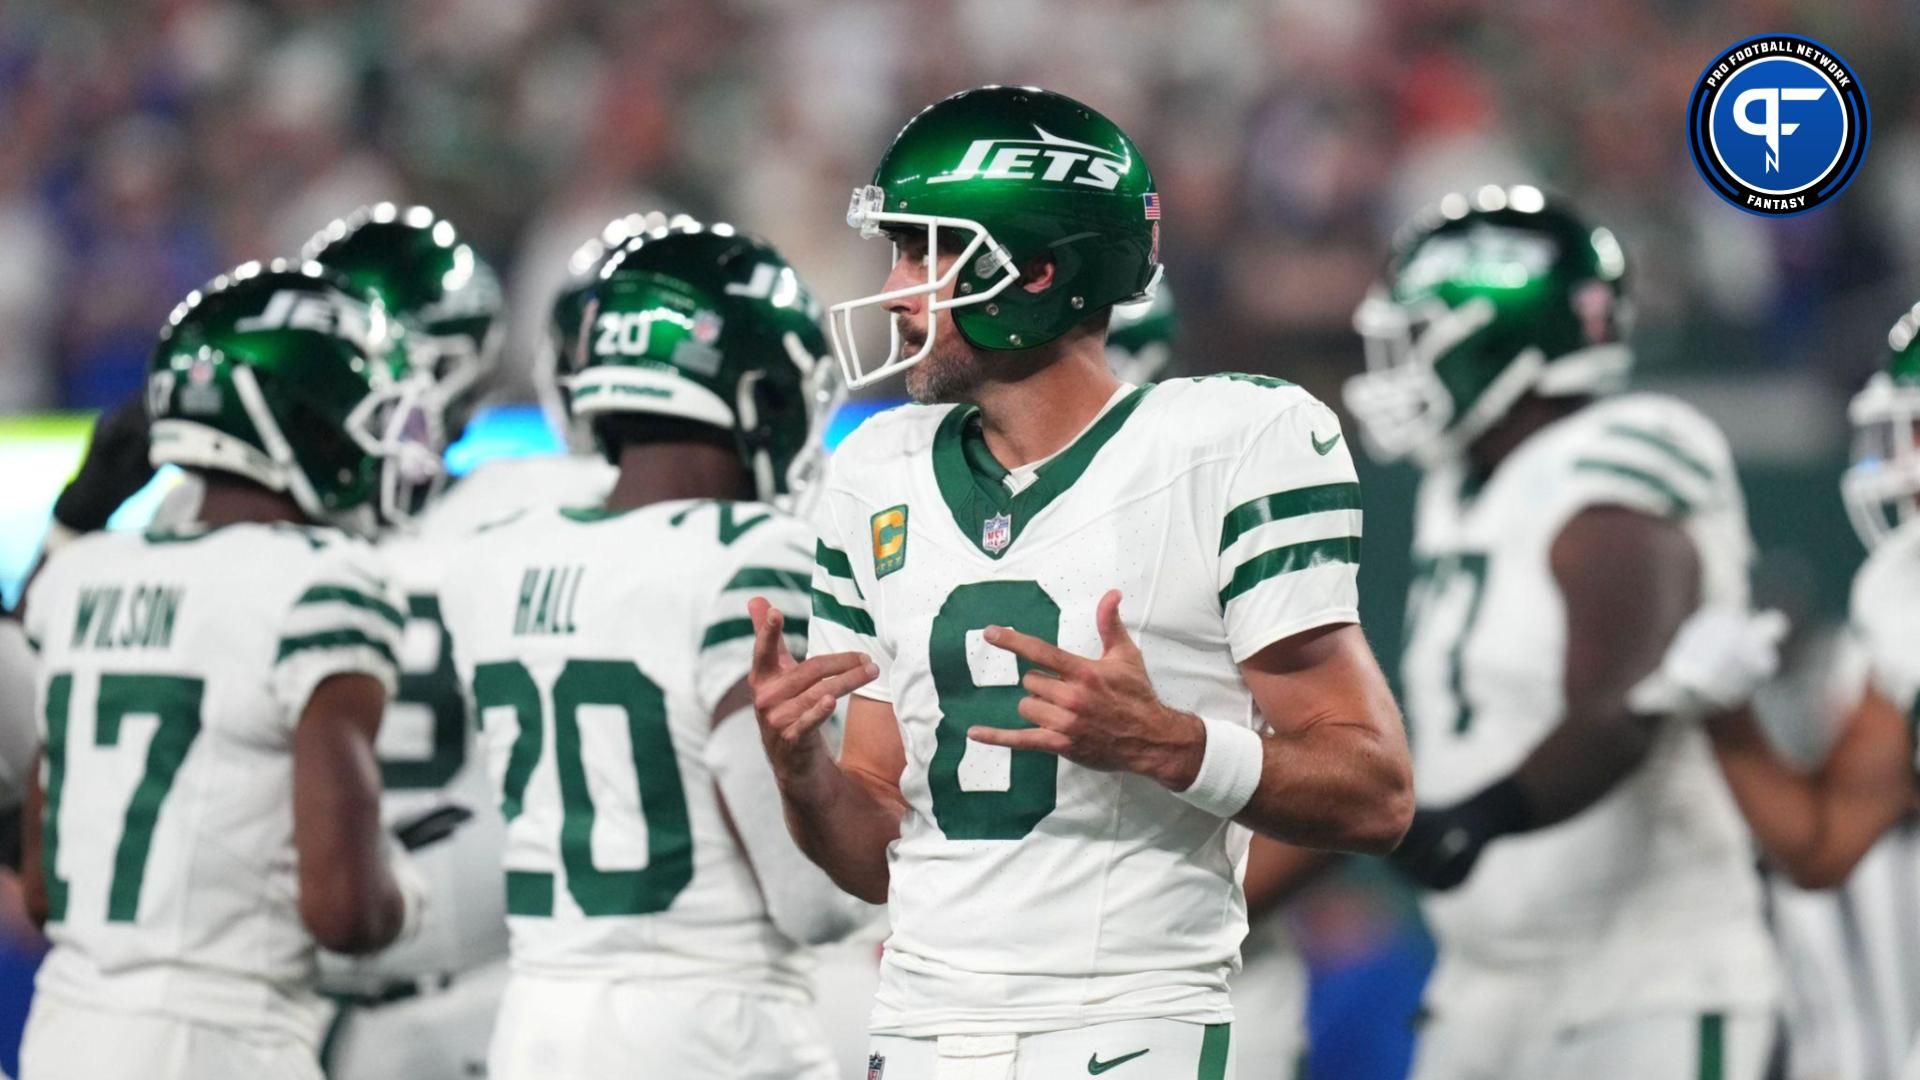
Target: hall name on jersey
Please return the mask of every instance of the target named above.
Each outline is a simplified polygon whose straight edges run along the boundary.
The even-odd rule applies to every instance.
[[[78,600],[72,638],[72,647],[102,649],[165,648],[170,645],[183,591],[182,587],[174,585],[140,584],[131,587],[116,585],[81,588]]]
[[[584,571],[583,565],[554,567],[529,567],[523,571],[516,610],[513,633],[517,636],[549,636],[570,635],[576,632],[575,613],[578,594]]]

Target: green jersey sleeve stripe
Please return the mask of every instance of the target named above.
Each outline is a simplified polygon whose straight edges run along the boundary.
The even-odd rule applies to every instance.
[[[1224,521],[1219,550],[1224,551],[1237,539],[1258,526],[1282,519],[1330,511],[1360,509],[1360,490],[1358,482],[1339,482],[1307,487],[1271,494],[1239,504],[1227,514]]]
[[[374,613],[395,627],[400,629],[405,623],[405,618],[399,610],[383,600],[360,591],[343,586],[331,585],[312,586],[295,601],[295,606],[329,603],[341,603]]]
[[[769,567],[750,566],[741,568],[723,587],[723,591],[758,589],[781,589],[806,592],[810,589],[809,577],[801,572]]]
[[[1237,568],[1228,584],[1218,595],[1222,606],[1273,577],[1332,563],[1358,564],[1360,560],[1360,539],[1357,535],[1297,543],[1272,549],[1248,559]]]
[[[22,635],[31,652],[37,655],[42,652],[42,645],[40,641],[30,635]]]
[[[362,631],[351,629],[337,630],[281,639],[274,662],[279,663],[299,653],[308,651],[361,647],[371,649],[389,663],[397,666],[397,661],[391,647],[385,642],[369,636]]]
[[[705,649],[739,639],[750,638],[754,635],[754,627],[751,619],[745,617],[720,621],[708,627],[704,633],[700,648]],[[804,618],[791,617],[786,620],[785,634],[806,637],[810,622]]]
[[[1668,500],[1673,516],[1684,516],[1692,512],[1693,507],[1691,502],[1672,487],[1665,479],[1639,468],[1621,463],[1592,458],[1581,458],[1574,463],[1574,470],[1609,474],[1633,481],[1644,486]]]
[[[1708,481],[1715,479],[1714,470],[1689,451],[1660,433],[1646,429],[1624,424],[1615,424],[1607,428],[1608,433],[1634,440],[1657,450],[1685,469]]]
[[[812,615],[843,626],[860,634],[871,636],[875,634],[875,626],[869,614],[861,608],[844,604],[825,592],[815,589],[812,593]]]
[[[853,571],[849,557],[845,552],[827,545],[822,541],[816,541],[815,556],[816,564],[830,575],[854,581]]]

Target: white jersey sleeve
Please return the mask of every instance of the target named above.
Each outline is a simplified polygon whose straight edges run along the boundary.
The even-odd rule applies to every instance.
[[[365,674],[375,677],[390,696],[397,683],[396,650],[405,623],[401,600],[392,589],[372,548],[358,541],[343,539],[331,542],[314,562],[311,574],[281,622],[271,679],[275,695],[296,720],[317,686],[332,675]]]
[[[1585,432],[1567,472],[1572,500],[1580,506],[1617,505],[1675,521],[1698,513],[1724,510],[1739,499],[1731,453],[1721,432],[1708,420],[1681,400],[1639,394],[1602,405],[1606,414]]]
[[[1218,587],[1232,658],[1239,663],[1273,642],[1318,626],[1359,621],[1357,583],[1362,521],[1360,491],[1350,452],[1334,413],[1316,399],[1295,395],[1246,395],[1248,401],[1271,402],[1276,411],[1269,420],[1253,419],[1249,437],[1228,477],[1219,533]]]
[[[1913,645],[1920,637],[1920,526],[1908,525],[1898,530],[1876,547],[1856,576],[1851,597],[1851,629],[1868,656],[1873,687],[1897,707],[1910,711],[1920,707],[1920,654]]]
[[[814,536],[806,524],[779,514],[723,550],[731,559],[704,617],[695,678],[699,706],[710,713],[747,674],[752,662],[754,629],[746,608],[750,597],[761,596],[784,614],[789,648],[803,654],[809,631],[809,596]]]
[[[816,504],[814,525],[817,534],[812,575],[808,643],[808,653],[859,652],[868,656],[880,669],[879,676],[853,693],[876,700],[891,701],[890,676],[893,659],[877,636],[874,620],[866,599],[874,584],[875,567],[887,567],[890,559],[905,563],[907,514],[905,505],[874,513],[865,521],[849,520],[859,512],[859,504],[834,487],[832,462],[825,477],[828,491]]]

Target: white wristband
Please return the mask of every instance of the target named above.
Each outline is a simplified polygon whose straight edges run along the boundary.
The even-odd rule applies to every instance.
[[[1258,787],[1264,766],[1264,741],[1258,733],[1248,728],[1228,722],[1202,718],[1206,733],[1206,741],[1202,761],[1193,783],[1187,789],[1174,793],[1188,803],[1218,817],[1231,818],[1245,808]]]

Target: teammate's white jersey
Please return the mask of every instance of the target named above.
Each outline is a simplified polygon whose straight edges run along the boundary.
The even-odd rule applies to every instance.
[[[1032,1033],[1135,1018],[1217,1023],[1232,1019],[1226,987],[1247,923],[1238,877],[1248,833],[1193,807],[1144,776],[1087,770],[1052,755],[969,743],[968,726],[1028,727],[1016,714],[1022,661],[983,642],[984,627],[1005,624],[1083,655],[1099,655],[1095,605],[1110,588],[1123,592],[1121,611],[1165,703],[1218,721],[1262,725],[1237,665],[1270,643],[1317,626],[1356,622],[1360,508],[1353,466],[1334,415],[1303,390],[1275,379],[1222,375],[1125,389],[1074,443],[1044,462],[1008,473],[987,453],[973,408],[911,405],[872,417],[838,449],[816,513],[819,534],[811,640],[812,651],[861,650],[883,670],[860,694],[893,703],[906,755],[902,836],[890,853],[889,935],[873,1024],[878,1034]]]
[[[27,630],[40,649],[39,708],[45,743],[43,837],[53,949],[38,974],[37,992],[92,1008],[155,1013],[226,1027],[274,1028],[313,1040],[325,1011],[310,989],[314,947],[298,916],[297,861],[293,843],[292,740],[301,713],[318,683],[336,673],[370,673],[391,690],[401,616],[372,549],[331,529],[239,524],[193,534],[96,533],[67,544],[47,564],[28,593]]]
[[[396,947],[366,958],[327,958],[327,985],[331,989],[374,995],[393,978],[432,977],[460,972],[507,952],[504,899],[499,884],[499,859],[505,836],[492,787],[477,754],[438,599],[444,580],[460,581],[465,570],[453,560],[453,549],[480,528],[531,508],[597,504],[611,486],[614,471],[598,457],[550,455],[489,460],[456,482],[411,527],[384,536],[379,549],[404,600],[407,621],[399,652],[400,680],[382,723],[378,744],[383,784],[382,817],[389,827],[445,805],[463,806],[475,815],[447,838],[417,853],[412,860],[432,896],[418,933]]]
[[[1719,430],[1688,405],[1664,396],[1635,394],[1596,402],[1529,437],[1476,493],[1465,491],[1461,467],[1436,470],[1424,478],[1418,501],[1403,683],[1420,801],[1431,806],[1454,802],[1509,774],[1564,718],[1565,605],[1550,566],[1550,548],[1573,515],[1598,505],[1630,508],[1681,523],[1699,555],[1704,603],[1744,604],[1751,545],[1733,462]],[[1642,765],[1599,803],[1564,824],[1491,844],[1462,888],[1429,897],[1424,905],[1443,957],[1431,994],[1445,996],[1448,972],[1561,971],[1567,1000],[1540,1003],[1542,1014],[1568,1023],[1638,1009],[1765,1006],[1776,985],[1748,834],[1699,727],[1668,722]]]
[[[514,970],[539,975],[685,980],[727,990],[806,998],[806,979],[794,946],[769,921],[752,869],[728,828],[703,754],[718,704],[748,672],[752,643],[748,597],[764,594],[803,628],[812,535],[804,524],[756,503],[677,501],[616,514],[595,510],[534,510],[481,532],[454,552],[460,587],[444,590],[442,604],[464,685],[471,690],[488,767],[506,821],[506,893]]]
[[[1873,688],[1898,708],[1911,714],[1920,703],[1920,605],[1920,522],[1911,522],[1894,531],[1874,549],[1857,574],[1852,589],[1851,618],[1853,637],[1866,650]]]

